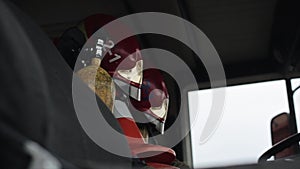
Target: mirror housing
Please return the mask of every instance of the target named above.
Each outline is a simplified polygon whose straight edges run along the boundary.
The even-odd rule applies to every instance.
[[[272,145],[274,145],[287,138],[293,134],[290,123],[290,117],[288,113],[282,113],[272,118],[271,123],[271,131],[272,141]],[[275,154],[274,153],[274,158],[276,159],[286,157],[293,155],[297,153],[297,146],[294,144]]]

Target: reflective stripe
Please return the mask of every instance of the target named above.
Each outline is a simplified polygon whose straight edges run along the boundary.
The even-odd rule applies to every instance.
[[[120,87],[122,91],[123,92],[133,98],[139,101],[141,100],[141,89],[132,85],[129,85],[129,84],[118,79],[115,79],[114,77],[114,81],[116,84],[116,86]]]
[[[119,100],[115,100],[114,105],[114,109],[113,114],[115,117],[116,118],[129,118],[133,119],[133,118],[127,106],[124,102]]]

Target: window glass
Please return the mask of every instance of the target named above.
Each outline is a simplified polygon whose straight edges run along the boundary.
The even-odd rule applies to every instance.
[[[300,125],[300,89],[298,89],[294,94],[293,98],[294,100],[295,112],[297,124],[298,131],[299,133]],[[292,90],[295,90],[299,85],[300,87],[300,78],[295,78],[297,79],[293,79],[291,80]]]
[[[226,87],[226,97],[223,115],[217,128],[207,142],[200,144],[200,135],[208,116],[210,108],[212,106],[212,91],[218,89],[212,89],[193,91],[188,93],[190,117],[195,117],[195,113],[198,113],[197,117],[194,123],[192,123],[193,119],[190,119],[191,123],[191,134],[192,152],[193,164],[195,168],[201,167],[213,167],[253,163],[257,163],[258,157],[272,146],[271,131],[270,123],[273,117],[283,112],[289,112],[288,101],[286,90],[286,85],[284,80],[279,80],[277,81],[273,81]]]

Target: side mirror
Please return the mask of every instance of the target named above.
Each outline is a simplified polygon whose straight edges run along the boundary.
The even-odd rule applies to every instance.
[[[285,113],[281,113],[273,118],[271,121],[271,129],[272,141],[272,145],[274,145],[287,138],[293,134],[291,128],[290,123],[290,119],[289,114]],[[274,155],[275,159],[281,158],[289,156],[296,154],[297,150],[297,146],[296,145],[292,145],[275,154]]]
[[[274,156],[275,159],[282,158],[290,156],[297,154],[299,149],[300,133],[293,134],[292,129],[291,131],[290,119],[289,114],[285,113],[282,113],[272,118],[271,123],[271,128],[272,142],[273,146],[259,157],[258,162],[261,163],[267,161],[270,157]]]

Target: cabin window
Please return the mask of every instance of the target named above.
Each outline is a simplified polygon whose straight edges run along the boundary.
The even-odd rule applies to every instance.
[[[289,112],[288,97],[287,98],[286,84],[284,80],[275,80],[277,81],[272,81],[248,84],[226,87],[226,99],[224,107],[223,115],[216,130],[206,142],[200,143],[199,139],[205,123],[208,117],[210,106],[212,106],[212,91],[217,89],[210,89],[194,91],[190,91],[188,94],[190,117],[194,116],[190,114],[198,113],[196,120],[190,119],[192,152],[193,164],[195,168],[225,166],[252,163],[256,163],[259,157],[272,146],[271,131],[270,123],[273,117],[283,112]],[[296,97],[300,98],[300,89]],[[300,112],[300,103],[297,108],[298,112]],[[298,79],[298,84],[300,84],[300,79]]]
[[[294,92],[295,88],[297,90],[295,91],[293,96],[295,109],[295,113],[297,125],[298,131],[299,133],[300,125],[300,88],[298,89],[296,88],[300,86],[300,78],[296,78],[291,80],[292,89]]]

